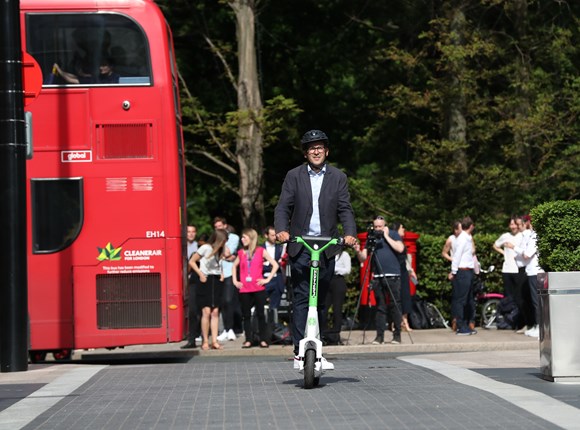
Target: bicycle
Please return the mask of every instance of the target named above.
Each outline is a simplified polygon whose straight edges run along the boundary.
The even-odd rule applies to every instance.
[[[299,348],[298,357],[300,364],[300,370],[304,376],[304,388],[308,389],[319,385],[320,378],[323,373],[322,365],[321,361],[322,357],[322,342],[320,338],[320,333],[318,313],[318,289],[320,265],[320,254],[330,246],[337,245],[344,246],[344,238],[334,238],[315,236],[296,236],[291,238],[289,242],[295,242],[300,244],[306,248],[310,253],[310,270],[309,297],[307,319],[304,338],[299,343]]]
[[[476,304],[476,308],[479,312],[477,313],[480,318],[480,322],[481,326],[487,329],[496,328],[498,313],[498,306],[500,302],[504,297],[504,294],[497,292],[488,292],[485,282],[488,275],[496,269],[492,264],[487,270],[480,269],[480,274],[475,277],[473,283],[472,291],[474,295],[474,300]]]

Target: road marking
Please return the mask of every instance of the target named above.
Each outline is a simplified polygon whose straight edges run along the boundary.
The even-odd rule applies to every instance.
[[[435,371],[457,382],[489,392],[541,418],[565,429],[580,429],[579,414],[578,409],[544,394],[533,390],[497,381],[470,370],[433,360],[398,357],[400,360]]]
[[[14,430],[21,429],[61,400],[72,393],[100,371],[108,366],[83,366],[72,370],[61,376],[28,396],[24,399],[12,405],[6,409],[0,412],[0,430]]]

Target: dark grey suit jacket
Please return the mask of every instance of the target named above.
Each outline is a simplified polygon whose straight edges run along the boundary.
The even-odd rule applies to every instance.
[[[276,232],[288,231],[291,236],[302,236],[307,234],[312,213],[312,193],[309,174],[307,168],[307,163],[289,171],[285,178],[278,203],[275,210],[274,224]],[[356,237],[356,226],[353,209],[350,203],[347,176],[340,170],[327,164],[318,201],[321,225],[321,236],[338,237],[338,220],[343,225],[344,235]],[[296,256],[301,249],[301,245],[296,243],[288,243],[288,254],[292,257]],[[341,247],[337,246],[328,248],[325,252],[326,256],[330,258],[341,251]]]

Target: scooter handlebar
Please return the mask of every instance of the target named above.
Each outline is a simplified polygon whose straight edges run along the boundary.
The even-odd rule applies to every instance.
[[[336,245],[345,246],[345,239],[342,237],[335,237],[337,238],[322,236],[290,236],[288,243],[294,243],[298,241],[297,238],[299,237],[306,242],[319,244],[319,246],[324,245],[333,240],[336,239],[337,241]]]

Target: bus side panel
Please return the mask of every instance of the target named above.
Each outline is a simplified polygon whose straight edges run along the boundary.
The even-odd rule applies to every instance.
[[[57,258],[43,259],[44,256],[36,256],[29,261],[29,266],[34,264],[34,270],[29,270],[29,309],[31,338],[30,342],[33,350],[69,349],[73,347],[72,293],[71,266],[71,252],[61,252]]]
[[[185,292],[183,287],[187,285],[183,278],[182,266],[179,262],[183,255],[182,251],[181,238],[171,238],[166,241],[167,249],[167,275],[168,313],[168,340],[171,342],[179,342],[184,338],[185,326],[184,303],[183,297]]]
[[[104,250],[100,256],[102,260],[98,266],[74,267],[74,303],[75,347],[82,348],[112,347],[135,344],[162,343],[167,342],[167,284],[163,275],[166,271],[165,262],[165,239],[132,239],[119,246]]]

